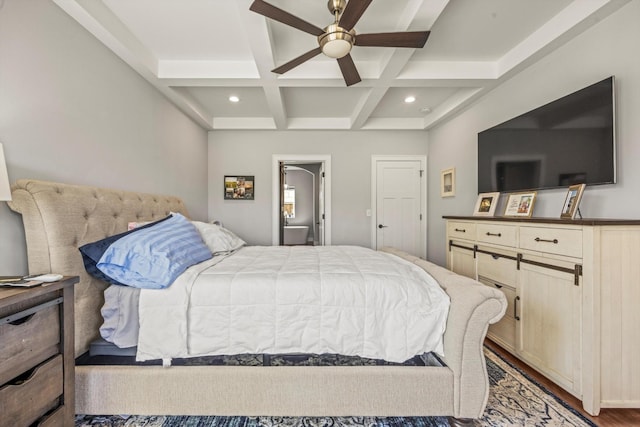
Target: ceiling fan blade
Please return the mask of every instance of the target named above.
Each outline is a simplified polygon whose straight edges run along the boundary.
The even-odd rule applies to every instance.
[[[279,74],[283,74],[288,71],[294,68],[321,53],[322,51],[320,47],[319,47],[307,52],[292,60],[272,70],[272,72]]]
[[[357,83],[361,81],[361,79],[350,54],[347,54],[346,56],[337,59],[340,68],[347,86],[350,86]]]
[[[254,0],[249,9],[268,18],[272,19],[300,30],[316,36],[324,34],[324,30],[287,12],[261,0]]]
[[[349,0],[345,8],[340,17],[339,26],[349,31],[353,28],[366,10],[369,6],[372,0]]]
[[[356,34],[355,45],[360,46],[385,47],[421,48],[425,45],[430,33],[429,31],[417,31],[413,32],[404,32],[382,33]]]

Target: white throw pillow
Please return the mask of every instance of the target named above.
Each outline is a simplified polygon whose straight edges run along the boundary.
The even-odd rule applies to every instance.
[[[232,252],[247,244],[242,239],[229,230],[218,225],[196,221],[192,221],[193,224],[200,233],[203,240],[213,254],[219,254]]]

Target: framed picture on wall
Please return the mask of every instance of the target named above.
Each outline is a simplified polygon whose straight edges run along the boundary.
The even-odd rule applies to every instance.
[[[492,192],[488,193],[479,193],[476,203],[473,214],[475,216],[494,216],[500,194],[499,192]]]
[[[455,168],[450,168],[448,169],[442,170],[441,175],[441,197],[451,197],[455,195]]]
[[[582,195],[586,186],[585,184],[576,184],[569,186],[567,194],[563,206],[561,214],[561,218],[574,219],[576,214],[578,211],[580,200],[581,202]]]
[[[531,217],[537,192],[533,191],[531,192],[525,192],[509,194],[505,208],[504,216],[523,217]]]
[[[235,176],[224,175],[224,200],[254,200],[254,176]]]

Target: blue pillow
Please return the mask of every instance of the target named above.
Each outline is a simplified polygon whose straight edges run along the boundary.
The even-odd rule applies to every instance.
[[[174,282],[176,278],[190,266],[212,258],[212,254],[203,241],[199,233],[190,221],[180,214],[173,214],[170,218],[122,237],[111,244],[103,254],[97,264],[97,268],[105,274],[121,283],[137,288],[158,289],[166,288]]]
[[[108,237],[104,239],[83,245],[79,249],[82,255],[84,265],[86,272],[95,278],[111,284],[119,285],[123,285],[123,284],[108,276],[98,269],[97,264],[103,254],[112,243],[127,235],[152,226],[171,217],[169,216],[158,221],[150,223],[132,230]]]

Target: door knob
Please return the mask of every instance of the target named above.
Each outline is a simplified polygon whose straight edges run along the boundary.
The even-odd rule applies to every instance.
[[[386,228],[387,228],[387,226],[380,224],[378,226],[379,229]]]

